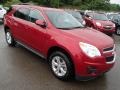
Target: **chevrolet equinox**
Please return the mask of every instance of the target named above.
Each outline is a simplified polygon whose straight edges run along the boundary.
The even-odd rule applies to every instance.
[[[76,77],[77,79],[84,80],[89,80],[97,77],[104,74],[104,73],[108,71],[114,66],[115,60],[115,47],[114,42],[112,38],[100,32],[90,28],[86,28],[78,21],[71,15],[66,12],[63,10],[59,9],[49,8],[31,5],[13,5],[7,13],[4,18],[4,27],[6,39],[7,44],[10,46],[15,46],[16,43],[21,45],[35,53],[44,58],[48,61],[50,68],[54,76],[61,80],[69,80],[72,78]]]

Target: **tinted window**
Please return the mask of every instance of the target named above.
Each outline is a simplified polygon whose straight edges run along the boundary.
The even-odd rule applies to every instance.
[[[30,13],[29,17],[31,22],[35,22],[37,20],[43,20],[42,13],[38,10],[31,10]]]
[[[15,13],[14,16],[20,18],[21,19],[28,20],[28,17],[30,10],[26,8],[22,8],[18,9]]]
[[[102,13],[90,13],[92,12],[86,14],[96,20],[103,20],[107,21],[108,19],[106,15]]]
[[[86,16],[88,17],[92,17],[92,19],[94,15],[92,14],[94,13],[87,13]]]
[[[8,7],[7,13],[11,12],[13,8],[11,6],[9,9]]]
[[[112,20],[116,19],[120,19],[120,15],[118,14],[111,14],[111,19],[114,19]]]
[[[95,14],[94,15],[94,19],[97,20],[103,20],[107,21],[108,19],[106,15],[104,14],[97,13]]]

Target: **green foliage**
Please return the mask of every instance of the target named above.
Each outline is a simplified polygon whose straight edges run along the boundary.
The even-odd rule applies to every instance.
[[[3,3],[7,6],[11,5],[12,4],[19,3],[20,1],[24,3],[31,1],[38,4],[38,5],[42,5],[52,7],[66,7],[67,8],[68,7],[80,9],[87,10],[85,9],[90,10],[96,10],[111,11],[120,11],[120,5],[114,4],[110,4],[110,0],[3,0],[4,2]]]

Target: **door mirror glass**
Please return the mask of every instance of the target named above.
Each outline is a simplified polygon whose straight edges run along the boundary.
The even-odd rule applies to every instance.
[[[36,19],[35,24],[41,26],[43,28],[47,27],[46,26],[46,22],[43,20],[37,20]]]

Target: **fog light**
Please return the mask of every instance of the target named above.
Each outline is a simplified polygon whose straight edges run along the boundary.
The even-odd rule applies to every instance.
[[[97,71],[96,67],[90,66],[88,68],[88,74],[90,74],[94,76],[96,75]]]

